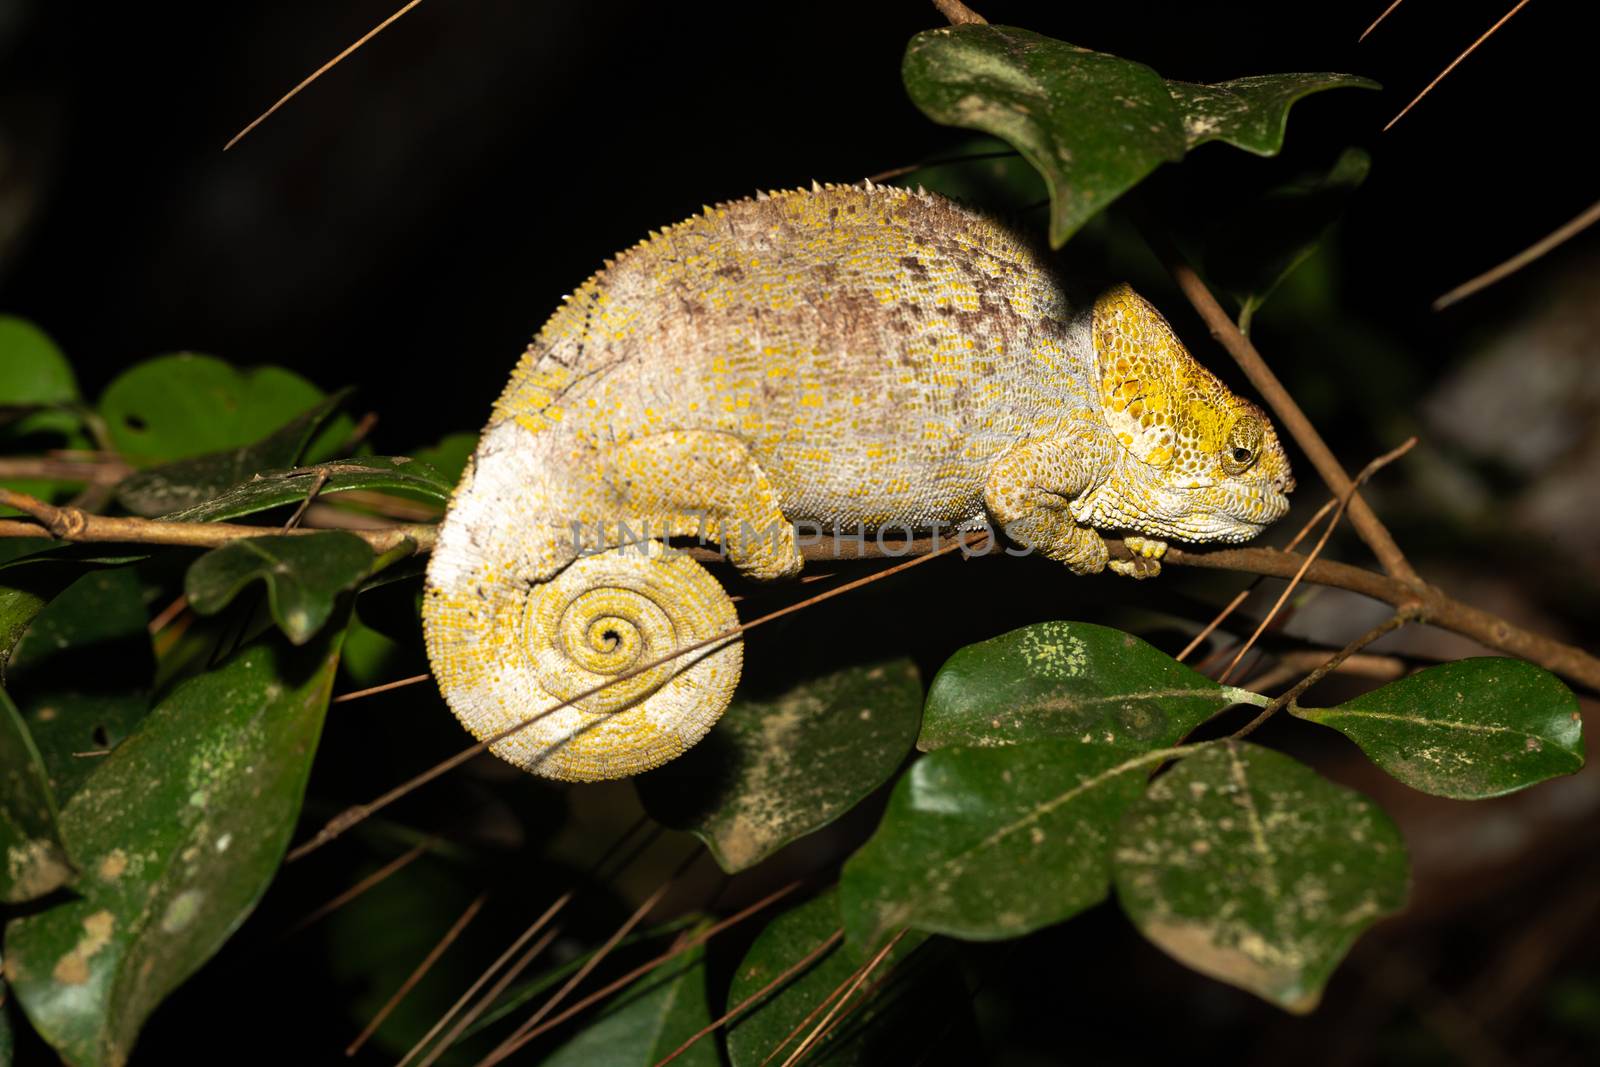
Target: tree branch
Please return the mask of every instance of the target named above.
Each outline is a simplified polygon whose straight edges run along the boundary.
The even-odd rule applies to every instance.
[[[305,535],[319,531],[301,528],[286,531],[276,527],[221,523],[170,522],[133,517],[109,517],[92,514],[79,508],[52,505],[27,495],[0,487],[0,504],[22,511],[34,521],[0,520],[0,537],[51,537],[77,543],[102,542],[216,548],[238,539],[274,535]],[[390,552],[410,540],[419,554],[432,548],[436,529],[432,524],[404,524],[376,530],[346,530],[368,543],[376,553]]]
[[[987,20],[959,0],[933,0],[933,4],[947,19],[953,25],[975,24],[980,25],[987,24]]]
[[[1322,438],[1257,350],[1220,305],[1194,269],[1183,258],[1173,244],[1150,227],[1145,230],[1145,238],[1205,322],[1213,338],[1226,348],[1308,458],[1333,495],[1342,498],[1352,493],[1353,483]],[[1348,509],[1351,525],[1376,556],[1384,571],[1396,580],[1421,588],[1424,583],[1409,563],[1390,533],[1359,494],[1351,495]]]

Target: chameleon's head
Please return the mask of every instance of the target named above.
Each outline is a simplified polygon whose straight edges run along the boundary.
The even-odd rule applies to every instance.
[[[1236,395],[1191,356],[1156,309],[1124,283],[1101,295],[1093,307],[1092,324],[1103,416],[1125,451],[1108,491],[1096,501],[1097,522],[1164,539],[1195,541],[1244,541],[1288,511],[1287,493],[1295,487],[1287,457],[1263,410]]]

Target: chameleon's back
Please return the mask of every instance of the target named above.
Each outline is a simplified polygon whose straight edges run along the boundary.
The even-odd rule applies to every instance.
[[[567,299],[532,344],[496,408],[495,419],[605,445],[671,429],[713,430],[739,436],[771,478],[791,519],[847,525],[927,524],[969,518],[980,508],[981,472],[995,453],[1041,420],[1056,420],[1092,402],[1084,361],[1069,359],[1069,309],[1038,249],[994,221],[935,195],[882,186],[828,186],[724,204],[656,234],[621,255]],[[872,484],[871,503],[863,503],[862,481]]]

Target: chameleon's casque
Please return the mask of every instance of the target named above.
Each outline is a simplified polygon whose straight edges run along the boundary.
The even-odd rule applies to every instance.
[[[1108,565],[1101,531],[1124,535],[1142,557],[1110,566],[1138,578],[1157,572],[1167,539],[1243,541],[1285,513],[1292,481],[1282,448],[1261,410],[1234,395],[1186,352],[1158,312],[1124,285],[1073,308],[1039,249],[996,222],[931,194],[868,185],[779,193],[713,207],[630,248],[565,300],[520,361],[453,499],[428,570],[423,620],[432,670],[450,707],[476,737],[492,738],[534,719],[492,746],[497,755],[538,774],[576,781],[628,776],[668,761],[701,738],[727,705],[741,671],[739,640],[705,641],[738,625],[732,601],[696,561],[661,551],[659,538],[710,534],[744,575],[770,580],[801,570],[794,528],[971,527],[990,521],[1013,539],[1086,574]],[[666,661],[596,693],[606,681],[659,660]]]

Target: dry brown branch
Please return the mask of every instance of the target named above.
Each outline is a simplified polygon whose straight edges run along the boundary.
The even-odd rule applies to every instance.
[[[429,838],[397,857],[318,907],[298,921],[284,933],[286,937],[301,931],[370,890],[419,858],[437,843],[437,838]]]
[[[632,983],[638,979],[707,941],[724,930],[734,926],[797,890],[803,884],[798,881],[790,883],[694,936],[681,940],[665,953],[645,963],[577,1002],[564,1011],[518,1038],[515,1046],[508,1051],[512,1052]]]
[[[345,1050],[346,1057],[353,1057],[378,1029],[389,1015],[427,973],[448,948],[453,944],[480,910],[487,899],[487,894],[481,894],[474,899],[396,991],[385,1003]]]
[[[1358,39],[1358,43],[1363,41],[1396,9],[1400,6],[1402,0],[1393,0],[1384,10],[1362,33]]]
[[[1464,60],[1527,4],[1530,0],[1520,0],[1513,7],[1459,55],[1393,118],[1382,128],[1385,132],[1391,128]]]
[[[700,855],[700,850],[696,847],[674,873],[662,882],[560,988],[553,993],[535,1012],[481,1061],[479,1067],[490,1067],[508,1057],[517,1046],[517,1040],[534,1029],[556,1009],[610,954],[621,942],[659,903]]]
[[[131,467],[119,460],[105,460],[96,456],[90,459],[74,458],[68,454],[37,457],[0,457],[0,480],[36,479],[95,485],[112,485],[131,473]]]
[[[1387,620],[1353,640],[1308,674],[1286,692],[1275,698],[1252,720],[1233,734],[1234,739],[1248,736],[1285,707],[1290,705],[1307,691],[1363,648],[1414,619],[1415,611],[1410,605],[1403,607]]]
[[[407,1053],[397,1067],[403,1067],[425,1047],[471,1000],[516,953],[557,915],[574,897],[576,891],[568,890],[559,897],[481,974],[452,1006]],[[478,1004],[468,1011],[445,1036],[420,1067],[430,1064],[443,1050],[447,1049],[516,976],[518,969],[514,969],[503,976]],[[519,963],[524,966],[545,949],[558,933],[559,926],[547,931],[528,951]]]
[[[663,1067],[679,1057],[700,1040],[733,1019],[751,1005],[758,1002],[812,964],[817,959],[833,948],[842,940],[844,932],[842,928],[836,930],[826,939],[756,992],[742,1001],[716,1020],[696,1033],[675,1050],[657,1063],[654,1067]]]
[[[129,517],[111,517],[92,514],[79,508],[53,505],[21,493],[0,487],[0,503],[27,514],[34,521],[0,520],[0,537],[50,537],[76,543],[121,543],[216,548],[242,538],[276,535],[305,535],[318,531],[301,528],[286,531],[278,528],[227,523],[188,523]],[[430,524],[400,524],[376,530],[347,530],[365,541],[379,554],[395,550],[410,541],[418,554],[432,548],[436,528]]]
[[[224,147],[224,151],[229,150],[244,137],[316,80],[420,3],[422,0],[411,0],[311,74],[284,95],[269,108],[231,138]]]
[[[1276,663],[1265,671],[1245,681],[1242,687],[1253,692],[1261,693],[1298,678],[1329,660],[1337,651],[1329,649],[1298,649],[1279,654]],[[1409,668],[1406,661],[1397,657],[1379,654],[1357,653],[1348,657],[1330,673],[1350,673],[1382,684],[1404,676]]]
[[[1349,491],[1340,497],[1330,519],[1302,566],[1288,583],[1264,618],[1240,648],[1228,666],[1216,680],[1220,683],[1226,681],[1277,616],[1304,577],[1306,571],[1321,554],[1334,530],[1345,513],[1350,499],[1357,489],[1384,466],[1403,455],[1416,445],[1418,438],[1412,437],[1400,446],[1368,463],[1356,476]]]
[[[1352,490],[1352,481],[1325,442],[1252,343],[1235,324],[1194,269],[1182,257],[1170,240],[1147,228],[1145,238],[1204,321],[1213,337],[1228,351],[1310,461],[1333,495],[1344,498]],[[1360,495],[1351,496],[1348,510],[1352,527],[1373,552],[1386,573],[1404,583],[1419,586],[1423,584],[1390,533]]]
[[[933,4],[947,19],[953,25],[966,25],[971,24],[982,25],[987,24],[987,20],[959,0],[933,0]]]
[[[1600,202],[1596,202],[1579,215],[1533,245],[1491,269],[1456,287],[1435,300],[1432,306],[1435,311],[1442,310],[1494,284],[1528,265],[1600,220]]]

